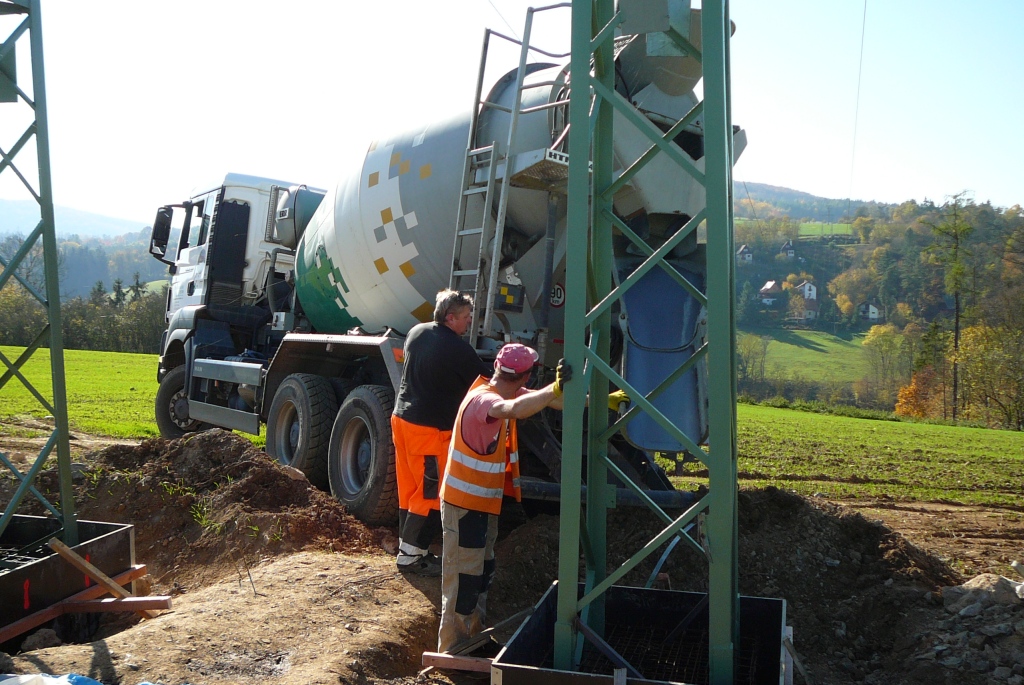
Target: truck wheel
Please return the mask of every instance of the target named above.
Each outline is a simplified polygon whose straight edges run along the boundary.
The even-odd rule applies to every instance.
[[[324,377],[312,374],[293,374],[286,377],[279,386],[268,413],[265,451],[281,463],[298,469],[303,472],[314,486],[326,489],[328,482],[326,460],[332,422],[337,412],[337,404],[331,383]]]
[[[186,370],[185,366],[177,366],[169,371],[164,377],[160,384],[155,401],[155,417],[161,436],[167,439],[177,439],[188,433],[206,430],[213,426],[189,418],[187,394],[185,390]]]
[[[393,392],[389,387],[374,385],[363,385],[352,390],[338,413],[331,435],[328,462],[331,492],[355,516],[369,525],[396,525],[398,517],[397,483],[390,417],[394,400]]]

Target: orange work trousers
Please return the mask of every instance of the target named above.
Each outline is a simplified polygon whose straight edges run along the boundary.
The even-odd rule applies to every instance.
[[[430,543],[441,532],[439,489],[444,473],[452,432],[411,423],[393,415],[391,421],[394,444],[399,503],[399,563],[405,558],[413,558],[426,554]]]

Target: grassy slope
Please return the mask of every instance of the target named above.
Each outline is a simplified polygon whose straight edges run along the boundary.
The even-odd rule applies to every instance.
[[[741,485],[756,486],[772,485],[810,495],[821,493],[830,497],[871,496],[915,501],[944,501],[1024,507],[1024,497],[1019,484],[1024,481],[1024,434],[1017,432],[847,418],[740,404],[738,411],[739,468]],[[680,479],[689,488],[689,481],[701,481],[700,473]]]
[[[809,380],[851,382],[861,379],[869,373],[870,369],[862,347],[863,334],[837,336],[817,331],[802,331],[772,328],[768,329],[743,329],[742,332],[771,336],[773,340],[768,349],[767,369],[771,369],[774,364],[780,365],[788,376],[796,371]]]
[[[800,223],[800,237],[814,237],[836,235],[850,235],[852,228],[852,224],[834,223],[810,222],[810,223]]]
[[[158,434],[154,420],[154,400],[158,385],[156,381],[157,355],[65,350],[65,371],[69,418],[73,430],[118,437],[150,437]],[[0,417],[27,415],[42,417],[49,414],[15,377],[0,390]],[[22,369],[25,376],[48,401],[53,400],[50,380],[49,351],[42,349],[37,351]],[[21,352],[21,348],[0,347],[0,352],[13,362]]]
[[[906,500],[997,504],[1024,507],[1024,496],[1019,485],[1024,481],[1024,433],[845,418],[740,404],[738,426],[741,484],[753,486],[772,485],[811,495],[818,492],[831,496],[880,496]],[[153,419],[156,356],[70,350],[65,353],[70,421],[74,430],[121,437],[146,437],[158,434]],[[0,418],[21,415],[43,417],[47,413],[14,378],[0,392]],[[45,389],[44,395],[49,397],[49,355],[41,349],[25,367],[25,375]],[[12,362],[22,350],[0,346],[0,351]],[[702,479],[699,474],[681,479],[684,487]]]

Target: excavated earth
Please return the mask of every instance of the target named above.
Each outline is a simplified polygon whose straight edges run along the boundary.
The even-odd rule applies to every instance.
[[[471,682],[462,676],[433,673],[417,677],[420,654],[435,644],[440,601],[439,580],[404,576],[394,571],[395,530],[365,527],[296,471],[279,465],[245,440],[225,431],[214,430],[173,441],[158,440],[104,446],[81,440],[75,454],[76,501],[80,518],[131,523],[135,526],[137,562],[147,564],[149,593],[173,596],[173,609],[147,621],[129,614],[61,620],[0,646],[0,673],[80,673],[109,684],[332,683]],[[770,489],[740,492],[740,587],[742,594],[785,598],[799,658],[808,676],[796,674],[796,683],[947,683],[1024,685],[1024,602],[1016,595],[1008,562],[1023,555],[1024,524],[1019,512],[981,508],[857,501],[839,504]],[[534,604],[557,576],[558,519],[547,514],[528,519],[514,505],[503,516],[496,575],[488,606],[494,621]],[[661,525],[649,512],[616,509],[609,519],[608,546],[612,562],[620,561],[659,532]],[[696,555],[679,548],[664,563],[662,584],[685,590],[705,590],[706,568]],[[653,570],[653,557],[626,576],[622,584],[641,585]],[[38,482],[43,493],[56,492],[56,473],[48,470]],[[17,483],[10,476],[0,481],[0,502],[8,501]],[[42,514],[40,505],[26,503],[19,513]]]

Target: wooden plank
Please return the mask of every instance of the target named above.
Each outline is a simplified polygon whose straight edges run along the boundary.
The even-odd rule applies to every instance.
[[[491,658],[473,657],[434,652],[424,652],[422,656],[422,665],[434,668],[485,673],[490,673],[491,667]]]
[[[56,604],[41,610],[7,625],[0,629],[0,643],[4,642],[56,618],[62,614],[62,609],[60,605]]]
[[[64,612],[61,602],[48,607],[0,628],[0,644],[58,617]],[[145,574],[147,569],[145,565],[137,565],[113,578],[115,583],[124,584]],[[101,586],[96,585],[75,594],[63,601],[75,601],[92,599],[106,593],[106,589]]]
[[[80,601],[64,601],[59,604],[63,607],[63,613],[124,612],[139,611],[149,609],[171,609],[171,598],[167,596],[147,596],[145,597],[108,598]]]
[[[76,568],[89,576],[109,592],[116,597],[132,597],[131,593],[126,590],[93,565],[81,557],[57,538],[53,538],[48,541],[47,545]],[[139,614],[146,618],[153,618],[159,615],[158,611],[140,610]]]
[[[119,573],[111,579],[120,586],[123,586],[134,580],[146,575],[148,570],[146,565],[133,565],[129,570]],[[109,593],[102,585],[91,585],[90,587],[66,598],[61,602],[78,601],[83,601],[98,598]]]

